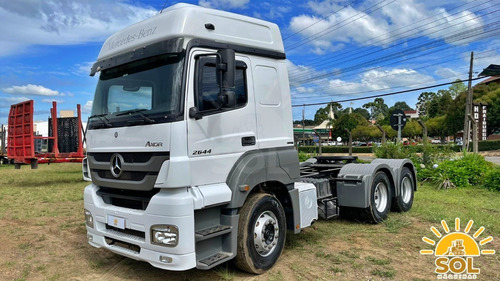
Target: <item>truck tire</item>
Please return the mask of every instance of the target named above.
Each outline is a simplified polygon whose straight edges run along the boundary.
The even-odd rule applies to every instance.
[[[391,208],[391,184],[387,176],[384,172],[380,171],[375,174],[375,176],[371,186],[370,195],[370,206],[364,210],[364,220],[374,223],[379,223],[386,219]]]
[[[411,171],[406,167],[404,167],[401,172],[401,180],[399,186],[400,190],[398,196],[393,197],[392,208],[393,211],[401,212],[405,212],[410,210],[412,206],[414,197],[415,183]]]
[[[244,271],[254,274],[261,274],[273,267],[280,256],[284,246],[286,235],[286,225],[285,214],[282,206],[275,196],[265,193],[256,193],[249,196],[246,202],[240,210],[239,217],[237,249],[237,253],[235,263],[238,268]]]

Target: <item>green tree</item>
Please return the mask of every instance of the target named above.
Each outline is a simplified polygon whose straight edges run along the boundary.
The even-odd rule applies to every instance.
[[[315,124],[314,120],[309,119],[305,119],[304,122],[305,126],[314,126]],[[294,120],[293,124],[296,125],[302,125],[302,120]]]
[[[475,87],[474,88],[474,97],[476,97],[474,101],[477,102],[487,103],[487,133],[490,134],[496,133],[500,133],[500,84],[492,83],[488,85],[481,84]]]
[[[388,111],[391,112],[395,110],[399,109],[403,111],[408,111],[415,110],[409,106],[405,101],[398,101],[391,107],[390,107]]]
[[[353,139],[361,140],[364,141],[368,141],[374,139],[380,139],[381,137],[381,133],[378,128],[373,125],[357,125],[352,131],[352,135]]]
[[[422,116],[427,116],[429,112],[429,107],[431,106],[431,102],[433,101],[436,96],[436,93],[432,92],[423,92],[419,95],[418,99],[417,106],[419,110],[419,114]]]
[[[440,117],[431,118],[425,122],[425,123],[427,127],[429,136],[438,137],[442,138],[443,139],[448,135],[449,131],[444,124],[445,124],[445,120],[446,116],[438,116]]]
[[[452,99],[455,99],[458,95],[467,91],[467,88],[463,82],[459,79],[457,79],[449,88],[450,96],[451,94]]]
[[[347,131],[351,132],[357,126],[361,124],[362,125],[368,125],[368,123],[364,117],[359,114],[355,113],[351,113],[353,114],[344,114],[342,115],[337,119],[333,122],[332,131],[332,135],[335,136],[339,136],[343,139],[347,139],[349,134]]]
[[[460,94],[451,102],[449,107],[445,116],[443,127],[446,128],[448,135],[455,135],[464,128],[464,116],[465,112],[466,92]]]
[[[438,93],[439,97],[438,104],[438,109],[437,116],[441,116],[447,114],[451,108],[450,107],[454,98],[453,98],[451,90],[439,90]]]
[[[397,131],[393,129],[390,125],[382,125],[382,127],[386,133],[386,137],[388,140],[391,139],[395,139],[397,136]]]
[[[369,120],[370,116],[370,115],[369,111],[363,108],[355,108],[357,109],[353,109],[353,113],[355,113],[359,114],[365,118],[367,120]]]
[[[324,107],[317,110],[314,117],[314,121],[316,125],[322,124],[321,123],[325,120],[327,120],[329,111],[330,111],[330,104],[332,107],[332,109],[335,115],[338,116],[339,109],[343,108],[341,107],[343,106],[339,103],[335,102],[330,102]]]
[[[418,121],[412,119],[407,122],[406,125],[402,131],[402,135],[403,137],[412,138],[416,138],[416,136],[421,135],[422,135],[422,128],[418,123]]]
[[[398,101],[400,102],[396,102],[393,106],[388,109],[388,113],[383,120],[378,122],[378,124],[383,125],[389,125],[390,123],[391,113],[396,110],[408,111],[415,110],[412,108],[403,101]]]
[[[388,106],[384,103],[384,99],[382,98],[377,98],[372,102],[370,102],[363,105],[363,108],[368,109],[370,109],[370,118],[378,121],[384,119],[385,117],[388,113]]]
[[[438,90],[437,94],[433,96],[431,100],[428,103],[428,111],[427,113],[428,117],[433,118],[438,116],[442,116],[447,114],[450,106],[453,100],[450,90],[446,90],[442,89]]]

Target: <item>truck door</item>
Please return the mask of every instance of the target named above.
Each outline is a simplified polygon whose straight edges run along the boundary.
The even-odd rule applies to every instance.
[[[216,55],[206,55],[217,52],[197,50],[190,54],[189,76],[191,80],[188,84],[187,112],[194,107],[198,112],[199,119],[187,116],[188,142],[188,154],[190,158],[192,178],[192,185],[196,185],[225,182],[230,171],[237,159],[246,151],[257,149],[258,145],[256,138],[256,121],[254,99],[251,85],[252,81],[251,75],[247,73],[250,69],[250,60],[246,57],[236,55],[235,92],[236,106],[229,108],[224,106],[220,107],[218,99],[220,88],[216,74]]]

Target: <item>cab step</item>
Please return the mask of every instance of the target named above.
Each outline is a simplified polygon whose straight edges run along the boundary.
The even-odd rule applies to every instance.
[[[196,231],[195,234],[196,242],[205,240],[231,232],[232,228],[231,226],[225,225],[217,225],[212,227]]]
[[[223,252],[218,252],[218,253],[198,261],[198,265],[197,268],[202,269],[206,268],[207,269],[222,263],[230,260],[233,256],[231,253]]]

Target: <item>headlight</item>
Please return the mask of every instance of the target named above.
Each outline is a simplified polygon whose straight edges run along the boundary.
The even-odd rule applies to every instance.
[[[91,228],[94,228],[94,222],[91,212],[85,209],[84,208],[85,221],[86,225]]]
[[[153,225],[150,232],[151,234],[151,243],[153,244],[170,247],[174,247],[178,245],[178,240],[179,232],[177,227],[172,225]]]

